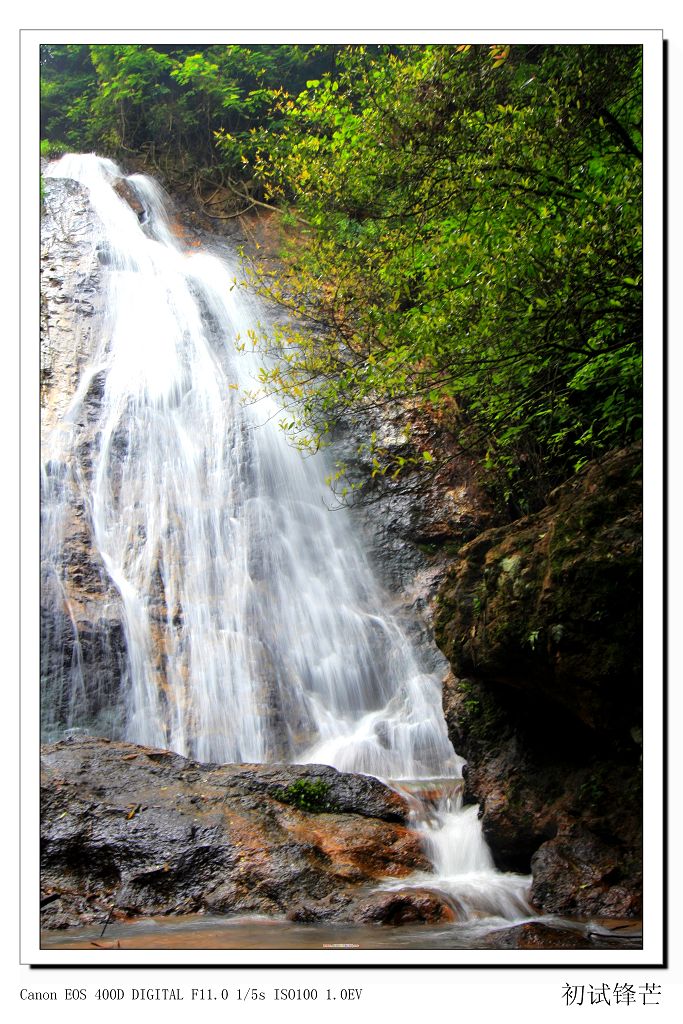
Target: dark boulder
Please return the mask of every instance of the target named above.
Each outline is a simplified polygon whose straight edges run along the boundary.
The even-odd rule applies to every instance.
[[[598,733],[621,737],[640,721],[642,662],[642,453],[639,446],[595,462],[554,492],[546,509],[509,526],[490,529],[462,548],[439,593],[436,625],[438,641],[458,676],[473,676],[536,697],[542,704]]]
[[[643,912],[639,892],[634,892],[632,872],[624,859],[624,851],[600,839],[582,824],[574,822],[561,831],[556,837],[542,845],[534,855],[531,862],[533,877],[531,896],[533,902],[548,912],[569,916],[598,916],[618,918],[637,917]]]
[[[453,744],[465,759],[466,799],[479,803],[483,830],[499,869],[534,873],[532,897],[539,909],[582,916],[637,917],[641,912],[642,873],[641,722],[642,709],[641,450],[636,446],[594,463],[556,491],[545,510],[507,526],[488,530],[461,549],[440,590],[435,618],[436,636],[455,670],[444,679],[444,710]]]
[[[179,914],[207,911],[226,914],[257,913],[284,915],[300,903],[327,908],[331,916],[350,919],[349,907],[360,889],[385,878],[404,878],[414,872],[431,870],[418,834],[404,825],[409,810],[400,796],[370,777],[346,775],[326,766],[203,765],[167,751],[101,739],[89,738],[63,741],[43,747],[41,786],[41,874],[44,927],[63,927],[124,916]]]
[[[445,924],[457,921],[457,915],[452,905],[442,893],[423,888],[406,888],[402,889],[375,893],[359,901],[353,909],[352,918],[353,922],[387,925],[420,924]]]

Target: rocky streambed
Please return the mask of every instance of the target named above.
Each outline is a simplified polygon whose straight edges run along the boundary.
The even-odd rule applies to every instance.
[[[406,878],[414,872],[431,870],[418,833],[408,826],[409,806],[403,798],[375,779],[318,765],[205,765],[166,751],[98,738],[64,740],[43,748],[41,781],[42,861],[42,919],[45,928],[60,928],[142,916],[198,913],[280,915],[294,921],[326,920],[388,923],[453,921],[456,915],[446,898],[428,889],[377,891],[379,880]]]
[[[44,949],[188,949],[192,948],[277,949],[351,948],[458,949],[582,949],[637,948],[641,940],[639,921],[572,921],[551,916],[512,925],[460,921],[454,904],[436,888],[407,884],[411,874],[431,871],[420,833],[411,827],[409,804],[402,796],[372,777],[343,773],[323,765],[203,765],[168,751],[91,737],[73,738],[43,747],[41,761],[41,913]]]

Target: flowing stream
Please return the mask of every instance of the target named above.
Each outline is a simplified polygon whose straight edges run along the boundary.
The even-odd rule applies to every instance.
[[[70,403],[43,442],[44,466],[74,465],[70,454],[85,420],[90,422],[92,444],[86,470],[71,470],[99,559],[120,603],[126,637],[119,706],[108,722],[112,731],[133,742],[169,748],[201,761],[326,763],[341,770],[373,774],[410,794],[436,873],[410,881],[447,892],[467,918],[518,920],[532,916],[526,898],[529,878],[496,872],[473,807],[462,807],[461,760],[451,746],[442,712],[440,678],[425,669],[372,572],[348,511],[330,512],[324,455],[305,458],[289,445],[278,424],[279,410],[269,397],[245,405],[239,393],[253,386],[262,357],[233,344],[269,316],[259,300],[233,284],[238,266],[207,252],[189,250],[177,239],[162,189],[141,174],[125,178],[125,189],[137,199],[133,205],[118,193],[123,174],[111,160],[70,154],[49,165],[45,176],[76,180],[87,188],[98,226],[94,240],[104,285],[102,312],[91,332],[91,348]],[[83,695],[99,685],[85,670],[76,626],[69,660],[59,673],[47,666],[43,682],[44,732],[48,736],[103,727],[89,719]],[[42,556],[55,600],[65,600],[69,517],[63,485],[46,471],[43,489]]]

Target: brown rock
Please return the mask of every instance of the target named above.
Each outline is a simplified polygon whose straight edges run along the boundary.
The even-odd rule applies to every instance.
[[[113,190],[129,205],[140,219],[145,213],[145,208],[131,182],[124,178],[118,178],[112,185]]]
[[[572,823],[555,837],[542,845],[532,858],[533,881],[530,900],[547,912],[570,916],[601,916],[619,918],[638,917],[642,912],[641,896],[630,887],[620,884],[626,875],[623,864],[623,852],[609,846],[579,823]]]
[[[421,888],[407,888],[401,890],[375,893],[358,902],[352,912],[351,919],[355,922],[388,925],[417,924],[443,924],[457,921],[457,914],[444,894]]]
[[[284,914],[300,903],[322,906],[330,916],[342,916],[361,885],[430,869],[417,833],[403,825],[409,811],[402,798],[371,777],[346,775],[326,766],[203,765],[169,752],[112,741],[89,738],[59,742],[43,748],[41,788],[41,871],[45,927],[61,927],[105,919],[110,910],[135,916],[199,912]],[[301,780],[324,785],[326,810],[315,812],[297,807]]]

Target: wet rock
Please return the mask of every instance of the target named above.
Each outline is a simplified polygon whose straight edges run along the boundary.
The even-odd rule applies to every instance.
[[[441,589],[436,618],[437,636],[455,669],[444,678],[444,710],[454,747],[467,759],[465,799],[479,803],[483,831],[499,869],[534,873],[533,902],[544,910],[571,914],[638,917],[641,912],[642,874],[640,717],[641,713],[640,450],[637,446],[594,464],[556,491],[547,509],[508,527],[489,530],[462,549]]]
[[[509,928],[494,931],[488,935],[482,944],[484,948],[503,949],[537,949],[541,950],[564,949],[590,950],[605,949],[638,949],[642,947],[642,929],[638,921],[629,925],[620,922],[615,927],[575,925],[570,927],[565,923],[535,921]]]
[[[522,809],[519,805],[510,803],[509,796],[504,787],[493,786],[486,794],[482,819],[482,832],[489,846],[495,853],[495,860],[500,869],[522,873],[528,873],[532,860],[532,856],[539,847],[555,830],[551,814],[538,813],[534,803],[529,806],[537,812],[532,814],[528,808]]]
[[[133,184],[127,178],[118,178],[113,182],[112,187],[119,197],[125,201],[136,214],[141,221],[145,217],[145,208]]]
[[[358,902],[352,911],[350,918],[353,922],[387,925],[420,924],[442,924],[454,922],[458,918],[454,908],[443,894],[428,889],[414,888],[406,888],[395,891],[375,893]]]
[[[582,929],[570,929],[537,922],[533,922],[490,933],[483,942],[484,948],[505,949],[593,949],[596,945],[592,937]]]
[[[404,878],[416,870],[430,870],[418,834],[401,823],[408,811],[401,798],[374,779],[346,775],[324,766],[203,765],[166,751],[92,738],[60,741],[43,748],[41,786],[41,875],[45,927],[65,927],[114,915],[180,914],[194,912],[285,914],[300,904],[319,908],[318,913],[342,917],[359,889],[384,878]],[[300,798],[302,780],[325,783],[327,811],[304,811],[290,800]]]
[[[536,885],[532,892],[534,904],[547,912],[557,912],[560,905],[576,916],[640,916],[642,887],[641,776],[638,746],[629,759],[564,722],[540,720],[519,696],[467,680],[457,680],[451,676],[446,680],[444,706],[452,738],[469,763],[464,768],[466,801],[479,803],[482,828],[498,869],[533,874]],[[616,870],[588,885],[581,864],[590,875],[599,850],[609,847]],[[565,855],[560,865],[547,856],[555,847],[556,836]],[[596,838],[593,845],[584,839],[586,833]]]
[[[597,916],[620,918],[637,917],[643,912],[639,892],[633,892],[633,880],[629,875],[623,852],[599,839],[580,823],[572,823],[551,840],[543,844],[534,855],[531,863],[533,878],[531,901],[548,912],[566,915]]]
[[[337,772],[334,768],[324,765],[261,765],[256,775],[251,768],[244,771],[243,778],[238,769],[236,776],[253,792],[264,792],[278,800],[287,796],[287,788],[299,780],[304,779],[329,787],[327,799],[335,811],[352,813],[393,822],[407,823],[408,807],[404,798],[371,776]]]
[[[307,923],[335,920],[347,920],[347,910],[352,902],[350,895],[341,895],[337,893],[332,893],[324,898],[316,901],[302,901],[297,903],[289,909],[286,915],[287,919],[294,922]]]
[[[458,915],[444,894],[425,888],[408,887],[401,889],[362,894],[351,897],[347,895],[332,894],[318,901],[301,901],[288,911],[287,918],[292,921],[300,922],[341,921],[349,923],[397,926],[411,924],[447,924],[458,920]]]
[[[439,593],[436,627],[439,643],[458,676],[470,676],[532,694],[560,713],[606,735],[628,732],[640,719],[642,656],[640,640],[642,617],[642,452],[639,445],[596,462],[554,492],[546,509],[509,526],[488,530],[463,547]]]

